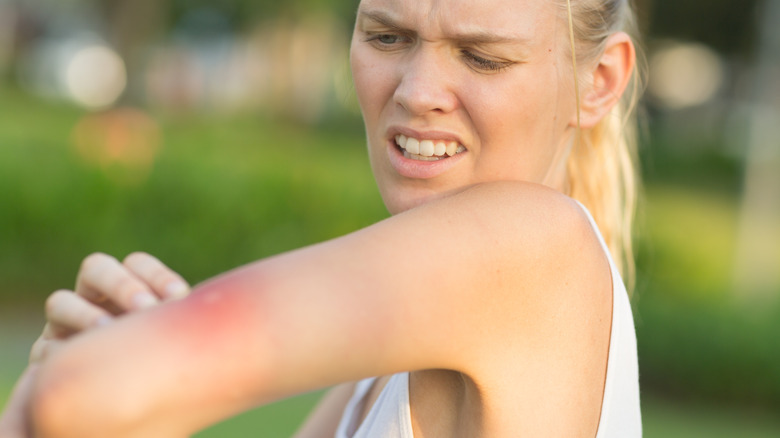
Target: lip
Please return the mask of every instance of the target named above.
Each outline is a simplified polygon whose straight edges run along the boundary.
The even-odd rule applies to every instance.
[[[468,152],[468,150],[447,158],[434,161],[422,161],[405,158],[400,148],[395,144],[395,136],[400,134],[408,137],[412,137],[421,140],[432,140],[455,141],[459,144],[463,144],[459,138],[453,134],[441,131],[429,131],[421,132],[408,128],[397,126],[388,129],[387,150],[389,160],[394,169],[401,175],[408,178],[421,179],[429,179],[441,175],[457,164]]]

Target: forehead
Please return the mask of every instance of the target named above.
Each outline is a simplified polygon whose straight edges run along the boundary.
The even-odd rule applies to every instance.
[[[359,10],[378,12],[405,26],[412,27],[420,33],[439,33],[445,35],[488,31],[500,35],[528,41],[537,40],[555,30],[558,11],[554,1],[548,0],[361,0]]]

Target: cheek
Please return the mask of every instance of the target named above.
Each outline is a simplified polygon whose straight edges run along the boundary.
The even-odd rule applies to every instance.
[[[483,93],[475,99],[470,114],[483,146],[490,152],[491,146],[499,148],[509,145],[526,149],[541,146],[539,142],[546,142],[546,137],[550,132],[551,123],[556,117],[555,111],[554,98],[550,93],[541,92],[537,85],[519,81],[514,81],[512,85],[493,90],[487,93]]]
[[[560,85],[556,70],[548,66],[544,68],[529,68],[513,77],[508,77],[506,82],[494,88],[473,93],[472,105],[469,112],[477,130],[482,146],[481,172],[490,177],[517,178],[528,180],[536,180],[545,173],[564,135],[566,127],[561,110],[564,105],[560,98]]]
[[[352,74],[356,94],[360,105],[364,120],[367,126],[372,126],[376,124],[382,111],[392,100],[394,89],[391,65],[384,64],[365,47],[353,44],[350,57]]]
[[[350,60],[354,85],[366,129],[369,158],[373,173],[381,191],[390,177],[389,165],[385,149],[385,139],[383,135],[383,116],[390,113],[393,103],[394,84],[393,80],[392,65],[382,64],[380,59],[373,57],[371,51],[353,43]]]

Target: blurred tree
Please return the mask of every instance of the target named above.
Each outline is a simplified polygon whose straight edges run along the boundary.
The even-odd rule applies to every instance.
[[[760,0],[743,0],[736,2],[729,0],[678,0],[676,1],[656,1],[652,2],[649,32],[654,38],[663,37],[691,40],[705,43],[725,54],[747,54],[753,49],[756,36],[756,7]]]
[[[332,0],[293,0],[289,1],[267,0],[225,0],[218,3],[210,0],[162,0],[161,3],[167,3],[171,4],[173,22],[194,8],[201,8],[218,9],[230,18],[232,25],[238,29],[245,30],[251,27],[259,21],[268,21],[280,16],[285,16],[291,18],[305,18],[314,14],[325,12],[349,22],[353,19],[359,0],[338,1]]]
[[[756,63],[752,76],[752,103],[746,165],[746,171],[736,275],[736,290],[740,295],[753,297],[759,294],[768,294],[774,298],[780,297],[780,172],[780,97],[780,26],[780,0],[767,0],[762,6],[762,24]]]
[[[131,74],[142,70],[144,59],[144,51],[157,40],[161,39],[167,30],[168,18],[170,14],[170,0],[99,0],[101,11],[105,19],[106,27],[109,33],[108,38],[126,64],[127,71],[132,73],[128,76],[128,87],[131,91],[139,86],[135,81],[144,79],[142,75]],[[132,92],[124,94],[129,98],[138,95]]]

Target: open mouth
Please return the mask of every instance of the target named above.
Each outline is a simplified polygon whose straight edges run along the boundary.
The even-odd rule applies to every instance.
[[[436,161],[444,159],[466,151],[466,148],[455,141],[421,140],[411,137],[407,137],[403,135],[395,135],[395,144],[402,150],[405,158],[422,161]]]

